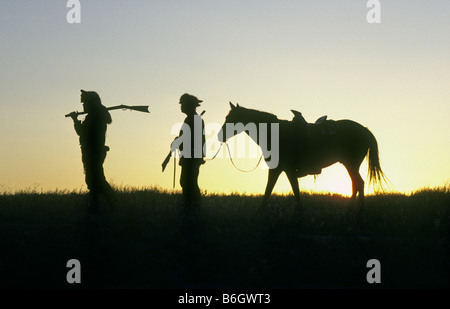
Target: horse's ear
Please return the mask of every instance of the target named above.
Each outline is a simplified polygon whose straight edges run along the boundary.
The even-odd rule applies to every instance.
[[[237,102],[237,107],[241,107],[240,106]]]
[[[299,112],[295,110],[291,110],[291,111],[294,115],[295,116],[302,116],[301,112]]]
[[[230,101],[229,103],[232,110],[236,108]]]

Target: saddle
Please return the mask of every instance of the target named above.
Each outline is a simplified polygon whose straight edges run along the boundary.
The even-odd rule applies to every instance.
[[[301,113],[295,110],[290,110],[294,115],[292,122],[295,124],[306,127],[308,137],[315,137],[332,135],[336,133],[329,120],[327,123],[327,115],[322,116],[313,123],[308,123],[304,118]]]
[[[321,145],[324,145],[331,136],[336,134],[334,128],[333,121],[327,120],[327,116],[325,115],[319,118],[313,123],[308,123],[304,118],[301,113],[295,110],[290,110],[294,115],[292,122],[294,126],[294,130],[298,132],[298,136],[303,140],[298,143],[302,143],[298,150],[303,152],[299,156],[299,161],[297,164],[297,177],[302,177],[308,175],[317,175],[321,173],[323,164],[319,161],[317,155],[320,151]]]

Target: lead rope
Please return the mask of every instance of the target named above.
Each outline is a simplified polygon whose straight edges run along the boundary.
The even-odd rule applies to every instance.
[[[175,188],[176,176],[176,158],[174,155],[174,166],[173,183],[173,188]],[[208,159],[208,158],[203,159],[206,161],[211,161],[215,159],[222,148],[223,144],[222,143],[218,150],[213,157]]]
[[[224,143],[222,143],[219,148],[218,150],[213,157],[209,159],[207,158],[203,159],[206,161],[210,161],[214,160],[222,148],[222,147]]]
[[[231,162],[234,167],[238,170],[242,172],[249,173],[249,172],[253,172],[259,165],[262,159],[263,154],[262,153],[259,159],[258,162],[255,167],[250,170],[243,170],[237,167],[233,161],[232,158],[231,152],[229,147],[227,143],[225,143],[227,147],[230,159]]]
[[[262,153],[255,167],[249,170],[243,170],[236,166],[232,158],[231,152],[229,146],[225,141],[224,143],[222,143],[218,150],[212,158],[206,158],[203,160],[207,161],[211,161],[215,159],[222,148],[223,144],[225,144],[227,148],[230,160],[233,166],[238,170],[246,173],[253,172],[259,165],[262,159],[263,155]],[[173,188],[175,188],[176,170],[176,158],[174,155],[174,165],[173,184]]]
[[[176,171],[176,158],[174,155],[174,161],[173,159],[174,164],[174,168],[173,181],[173,190],[175,187]]]
[[[223,145],[225,144],[227,148],[230,159],[231,162],[234,167],[238,170],[246,173],[254,171],[259,165],[262,159],[263,154],[261,154],[261,155],[256,166],[250,170],[243,170],[237,167],[233,161],[232,158],[231,152],[229,146],[225,141],[224,143],[222,143],[218,150],[213,157],[209,159],[205,159],[205,161],[210,161],[214,160],[222,148]]]

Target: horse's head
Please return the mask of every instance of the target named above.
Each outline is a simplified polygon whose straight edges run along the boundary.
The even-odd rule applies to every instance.
[[[235,107],[230,101],[230,106],[231,108],[218,134],[218,140],[223,143],[232,137],[243,132],[245,132],[254,142],[260,146],[264,155],[264,159],[270,168],[274,168],[278,165],[279,157],[279,120],[274,114],[242,107],[238,103]]]
[[[242,112],[243,108],[237,104],[236,106],[234,105],[230,102],[230,108],[231,108],[228,114],[225,119],[225,121],[221,128],[221,129],[218,134],[218,140],[221,142],[226,142],[229,138],[242,132],[243,131],[240,132],[236,130],[231,130],[234,132],[229,132],[228,136],[226,130],[227,124],[232,125],[236,123],[242,123]]]

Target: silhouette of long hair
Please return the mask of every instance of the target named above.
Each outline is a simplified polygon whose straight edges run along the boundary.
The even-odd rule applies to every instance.
[[[89,113],[96,114],[96,116],[100,116],[107,124],[111,124],[112,122],[112,118],[109,112],[106,107],[102,104],[101,99],[97,92],[91,91],[87,91],[81,90],[85,105],[86,110],[85,111]]]

